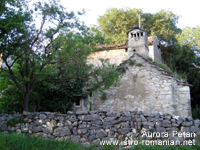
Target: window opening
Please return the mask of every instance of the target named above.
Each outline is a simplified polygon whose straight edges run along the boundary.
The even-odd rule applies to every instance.
[[[143,36],[143,32],[141,32],[141,36]]]
[[[75,104],[76,106],[80,106],[80,103],[81,99],[77,99],[75,102]]]

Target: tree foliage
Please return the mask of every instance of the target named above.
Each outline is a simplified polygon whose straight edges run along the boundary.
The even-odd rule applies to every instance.
[[[198,27],[190,28],[192,27],[187,27],[183,29],[182,33],[178,34],[177,37],[178,41],[183,45],[185,45],[194,49],[198,49],[199,51],[200,47],[200,26],[196,26]]]
[[[141,15],[141,28],[145,30],[147,32],[148,36],[157,36],[160,42],[164,45],[169,45],[173,43],[176,41],[175,36],[181,31],[176,25],[178,22],[179,16],[176,15],[170,11],[162,10],[154,14],[148,13],[143,13],[141,9],[132,8],[134,9],[129,8],[123,9],[111,8],[106,11],[106,13],[98,18],[99,26],[99,27],[104,34],[109,37],[114,41],[112,42],[117,44],[121,43],[123,44],[127,43],[127,32],[133,28],[134,26],[138,26],[139,21],[138,20],[138,13],[142,14]]]
[[[20,25],[16,27],[18,20],[13,20],[11,28],[5,32],[1,32],[2,36],[0,39],[1,44],[0,48],[3,53],[3,61],[5,67],[1,68],[1,73],[3,73],[2,80],[9,76],[10,85],[15,85],[11,88],[19,89],[17,90],[24,97],[23,106],[23,111],[29,111],[30,104],[32,104],[34,109],[39,109],[35,106],[40,103],[33,96],[39,97],[39,93],[38,89],[42,88],[45,94],[44,88],[48,87],[46,91],[50,91],[56,95],[63,95],[62,102],[66,101],[66,103],[61,106],[65,107],[64,112],[67,108],[67,103],[71,101],[75,91],[80,92],[76,87],[82,88],[84,82],[84,86],[91,87],[95,90],[98,88],[106,89],[114,83],[107,82],[108,74],[113,78],[113,82],[117,81],[120,73],[115,71],[115,66],[107,64],[102,68],[97,68],[91,71],[92,65],[87,65],[87,56],[94,50],[93,46],[96,45],[96,42],[100,42],[104,39],[100,35],[91,33],[87,27],[79,22],[73,12],[66,12],[66,9],[61,6],[57,1],[52,0],[48,2],[38,2],[34,4],[34,9],[25,12],[21,5],[14,9],[18,9],[21,11],[15,13],[20,16]],[[107,70],[107,72],[96,75],[99,70]],[[1,19],[12,17],[9,13],[8,16],[1,16]],[[90,78],[94,79],[95,83],[90,81]],[[42,100],[49,97],[38,98]],[[4,7],[10,8],[10,4]],[[40,24],[34,22],[40,20]],[[71,87],[72,83],[76,86]],[[102,40],[98,40],[100,36]],[[75,84],[80,82],[82,84]],[[102,87],[103,83],[106,85]],[[10,90],[11,89],[3,89],[5,90]],[[19,102],[22,103],[20,98]],[[83,14],[80,11],[79,14]],[[71,97],[68,95],[72,94]],[[60,87],[55,87],[56,85]]]
[[[198,66],[200,65],[200,59],[199,55],[200,45],[199,46],[200,40],[200,27],[198,26],[193,28],[189,27],[184,28],[182,32],[176,36],[179,42],[182,46],[186,48],[185,52],[192,54],[192,55],[183,54],[182,58],[183,59],[179,60],[179,66],[183,66],[185,67],[181,70],[184,72],[184,68],[187,73],[188,82],[194,86],[192,87],[191,88],[191,93],[192,107],[196,110],[200,103],[200,85],[200,70],[192,65],[193,63]],[[183,63],[181,62],[187,62],[187,66]]]
[[[113,43],[118,43],[116,44],[123,43],[127,43],[127,31],[128,31],[138,24],[137,17],[139,12],[143,11],[140,9],[133,9],[127,8],[125,11],[124,9],[110,8],[111,9],[107,9],[106,13],[98,18],[99,26],[102,32],[108,37],[112,39]]]

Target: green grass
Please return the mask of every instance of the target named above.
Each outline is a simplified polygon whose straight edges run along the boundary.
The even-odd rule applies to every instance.
[[[0,150],[82,150],[87,148],[85,148],[79,144],[76,144],[69,141],[70,140],[60,142],[55,140],[51,139],[46,140],[38,137],[31,137],[26,135],[20,134],[21,135],[13,134],[5,134],[7,135],[0,134]],[[92,148],[90,147],[86,149],[89,150]]]
[[[91,146],[89,147],[84,147],[77,143],[76,144],[69,141],[70,140],[62,141],[57,141],[53,139],[49,139],[47,140],[37,137],[30,136],[22,134],[18,135],[19,134],[8,134],[4,135],[0,133],[0,150],[105,150],[122,149],[117,146],[111,145],[109,145],[105,146],[96,148]],[[200,145],[186,146],[152,146],[138,145],[133,147],[129,150],[198,150],[200,149]]]

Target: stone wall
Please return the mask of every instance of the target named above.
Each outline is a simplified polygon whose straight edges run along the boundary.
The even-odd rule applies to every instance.
[[[92,97],[88,100],[92,106],[92,110],[103,110],[118,111],[128,110],[132,111],[136,110],[149,111],[154,111],[166,113],[171,113],[177,116],[191,116],[190,91],[189,85],[185,82],[179,80],[170,74],[169,74],[164,70],[160,68],[153,62],[135,53],[131,58],[131,60],[128,60],[121,64],[119,67],[127,68],[125,72],[120,80],[120,86],[114,86],[104,92],[106,99],[104,100],[101,99],[101,94],[93,93]],[[131,66],[129,61],[135,61],[135,64]]]
[[[25,115],[17,114],[12,115],[6,114],[0,114],[0,131],[8,132],[27,133],[45,138],[52,138],[58,140],[70,139],[73,142],[78,142],[84,145],[90,145],[88,144],[99,145],[101,140],[119,141],[134,140],[140,140],[138,139],[147,140],[166,140],[168,139],[183,142],[183,140],[189,140],[196,139],[199,134],[199,127],[200,121],[198,120],[194,123],[191,117],[182,118],[184,117],[177,117],[167,113],[159,113],[144,111],[124,111],[120,112],[100,111],[80,111],[75,113],[73,112],[69,112],[66,114],[53,113],[47,112],[33,113],[29,113]],[[17,119],[22,116],[24,116],[23,121],[14,125],[12,127],[7,125],[8,121],[14,118]]]

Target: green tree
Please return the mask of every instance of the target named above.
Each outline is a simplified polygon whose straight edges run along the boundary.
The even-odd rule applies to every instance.
[[[27,8],[25,2],[24,4],[24,0],[19,1],[11,0],[2,0],[0,4],[0,46],[1,44],[0,53],[0,68],[2,59],[1,57],[3,50],[2,51],[2,46],[6,44],[10,44],[11,42],[15,43],[15,45],[21,40],[22,36],[21,34],[24,32],[24,28],[26,28],[25,22],[27,22],[31,20],[31,18],[30,13],[32,12],[23,11],[23,7],[25,9]],[[15,35],[18,34],[18,36]],[[14,41],[14,42],[12,41],[13,39]]]
[[[140,9],[131,9],[129,8],[125,9],[109,8],[111,9],[107,9],[106,13],[98,18],[99,27],[102,32],[108,37],[112,39],[113,43],[118,44],[122,43],[127,43],[127,32],[131,29],[136,25],[138,25],[138,21],[137,16],[138,18],[138,12],[142,12],[142,10]]]
[[[96,49],[92,47],[97,39],[98,38],[93,37],[88,28],[78,22],[73,12],[66,12],[64,8],[56,1],[53,0],[46,3],[39,2],[34,4],[35,8],[28,13],[25,18],[20,18],[21,25],[18,29],[14,26],[19,20],[15,20],[12,25],[12,29],[8,33],[4,34],[4,37],[0,39],[1,44],[0,48],[3,53],[3,61],[7,67],[2,68],[1,72],[7,73],[7,76],[11,77],[13,85],[14,83],[18,89],[22,94],[24,98],[23,105],[23,111],[29,111],[30,97],[31,95],[38,85],[41,85],[41,83],[48,82],[52,83],[65,81],[68,84],[73,81],[81,80],[86,86],[91,87],[96,90],[102,87],[101,85],[104,84],[102,90],[107,88],[113,84],[109,81],[117,81],[120,73],[115,71],[115,66],[107,64],[102,68],[98,68],[91,70],[93,65],[88,65],[86,60],[91,51]],[[34,17],[41,21],[38,29],[34,22]],[[20,12],[24,14],[24,10],[22,8]],[[27,22],[27,18],[30,18],[30,22]],[[106,79],[111,76],[111,80]],[[76,28],[77,32],[72,30]],[[93,81],[89,80],[91,77]],[[12,16],[8,15],[7,18]],[[106,63],[103,60],[102,63]],[[103,70],[105,74],[102,74]],[[7,7],[10,8],[9,4]]]
[[[188,56],[184,54],[182,58],[183,59],[178,60],[179,64],[179,66],[186,66],[183,68],[188,71],[187,76],[188,82],[194,86],[192,87],[191,88],[191,98],[192,106],[194,109],[195,110],[200,104],[200,100],[199,102],[200,96],[199,92],[200,90],[200,72],[198,67],[194,67],[194,66],[190,64],[195,64],[195,66],[200,66],[200,59],[199,55],[200,45],[200,27],[198,26],[194,28],[188,27],[184,28],[182,32],[176,36],[179,42],[182,46],[187,48],[186,52],[191,54],[192,53],[194,54],[189,57],[186,57]],[[186,59],[189,60],[190,58],[190,61],[188,61],[187,65],[185,65],[181,62],[187,62]]]
[[[175,44],[177,42],[176,37],[177,34],[181,32],[181,28],[180,30],[176,25],[178,22],[179,16],[175,15],[173,12],[166,10],[162,10],[154,14],[152,14],[146,13],[142,14],[142,18],[144,18],[144,21],[142,22],[144,30],[146,30],[149,36],[157,36],[162,45],[166,47],[167,46]]]
[[[183,29],[183,31],[179,34],[177,36],[178,41],[183,45],[185,45],[194,49],[199,50],[200,50],[200,26],[196,26],[198,27],[190,28],[192,27],[187,27]]]
[[[162,45],[165,46],[169,45],[174,43],[174,40],[176,43],[176,39],[175,36],[181,31],[176,25],[178,21],[179,17],[170,11],[162,10],[154,14],[148,13],[142,13],[142,9],[133,9],[129,8],[123,9],[111,8],[106,11],[106,13],[98,18],[99,27],[104,34],[109,37],[113,40],[113,43],[117,44],[121,43],[123,44],[127,43],[127,32],[133,28],[134,26],[138,26],[138,14],[140,11],[141,17],[141,28],[145,30],[147,32],[148,36],[157,36]]]

